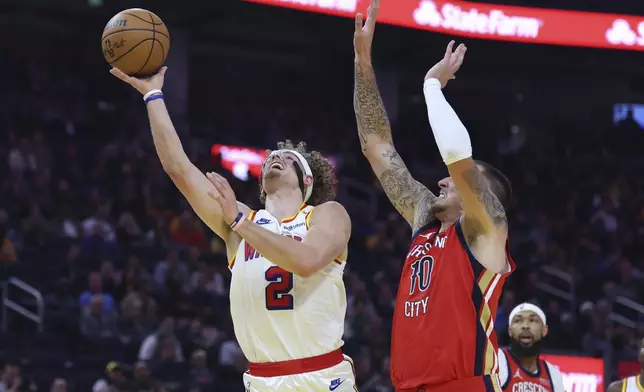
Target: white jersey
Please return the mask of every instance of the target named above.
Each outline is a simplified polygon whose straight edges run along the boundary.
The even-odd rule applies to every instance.
[[[623,385],[622,388],[622,392],[640,392],[644,391],[644,385],[643,385],[639,375],[635,376],[632,376],[624,379]]]
[[[553,392],[565,392],[564,385],[563,376],[558,367],[547,361],[543,361],[547,367],[550,378],[552,382]],[[507,358],[503,349],[498,349],[499,367],[499,374],[500,384],[505,387],[508,382],[514,375],[510,375],[510,367]],[[533,388],[535,392],[539,390],[538,386],[537,388]],[[515,392],[514,390],[509,392]]]
[[[341,347],[343,343],[344,322],[346,311],[346,294],[343,279],[345,261],[336,259],[323,269],[306,278],[300,277],[285,271],[264,257],[243,239],[229,265],[232,273],[230,292],[230,308],[237,340],[248,361],[255,363],[275,362],[312,357],[328,353]],[[309,221],[314,207],[303,204],[298,213],[280,222],[266,210],[252,211],[248,219],[268,230],[302,241],[309,229]]]

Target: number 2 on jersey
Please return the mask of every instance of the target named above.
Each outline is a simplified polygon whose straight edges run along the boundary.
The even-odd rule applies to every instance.
[[[293,274],[277,266],[270,266],[265,273],[265,278],[269,283],[265,290],[266,309],[271,311],[276,310],[292,310],[294,307],[294,300],[292,295],[288,294],[293,288]]]

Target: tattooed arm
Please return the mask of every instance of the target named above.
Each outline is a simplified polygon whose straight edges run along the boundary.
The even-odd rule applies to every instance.
[[[425,187],[414,179],[394,147],[390,124],[378,89],[375,74],[371,64],[371,47],[380,0],[372,0],[368,13],[367,21],[363,26],[362,15],[358,14],[355,20],[354,44],[355,52],[355,74],[354,107],[357,123],[358,133],[363,153],[369,161],[375,174],[379,179],[388,197],[396,209],[407,221],[412,227],[414,231],[424,225],[432,219],[430,208],[436,197]]]
[[[483,171],[472,158],[467,158],[448,165],[449,172],[459,193],[464,212],[462,220],[463,231],[470,244],[482,236],[496,236],[500,231],[504,238],[507,234],[507,223],[505,210],[499,199],[493,192]]]
[[[355,62],[355,71],[354,107],[357,123],[358,133],[363,153],[369,161],[374,172],[378,178],[389,199],[397,210],[412,227],[414,231],[429,222],[432,218],[430,208],[436,197],[424,186],[413,178],[393,144],[390,124],[377,86],[375,74],[371,65]]]

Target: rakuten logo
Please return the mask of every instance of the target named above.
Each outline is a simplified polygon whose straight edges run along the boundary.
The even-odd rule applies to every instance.
[[[323,9],[327,9],[339,11],[352,12],[356,12],[357,0],[272,0],[279,5],[279,3],[293,4],[305,6],[317,7]]]
[[[568,373],[562,372],[564,384],[565,391],[570,392],[597,392],[599,389],[599,385],[602,384],[602,376],[594,374],[582,373]]]
[[[640,22],[637,29],[637,32],[633,31],[629,22],[623,19],[616,19],[613,23],[611,27],[607,30],[605,36],[607,41],[612,44],[617,45],[621,44],[630,46],[635,45],[644,46],[644,22]]]
[[[415,21],[419,24],[451,30],[488,35],[511,36],[525,38],[537,38],[541,27],[543,24],[542,20],[536,18],[515,16],[508,16],[502,10],[492,9],[489,13],[479,12],[475,7],[465,11],[458,6],[450,3],[445,3],[439,11],[434,1],[428,0],[422,0],[413,15]]]

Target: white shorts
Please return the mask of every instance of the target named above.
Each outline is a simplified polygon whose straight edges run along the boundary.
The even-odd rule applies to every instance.
[[[353,361],[348,356],[344,356],[345,360],[334,366],[325,369],[312,372],[283,376],[269,377],[259,377],[253,376],[246,372],[243,377],[246,392],[341,392],[357,392]]]

